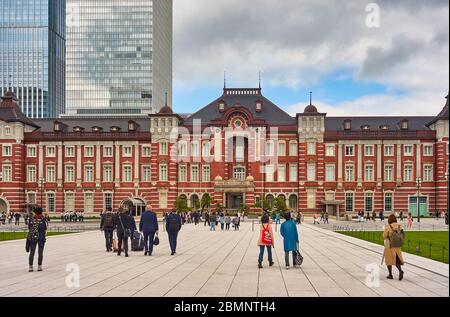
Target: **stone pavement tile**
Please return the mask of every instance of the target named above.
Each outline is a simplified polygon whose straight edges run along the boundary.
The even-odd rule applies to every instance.
[[[289,291],[289,297],[296,297],[300,298],[305,297],[319,297],[318,293],[314,291],[307,291],[291,290],[293,291]]]
[[[320,288],[316,288],[316,290],[319,296],[322,297],[347,297],[349,296],[346,292],[339,288],[331,287],[324,287]]]

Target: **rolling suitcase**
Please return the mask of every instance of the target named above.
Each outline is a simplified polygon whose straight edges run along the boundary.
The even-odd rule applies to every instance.
[[[144,243],[143,234],[139,232],[135,231],[131,240],[131,251],[137,252],[139,251],[143,251],[144,249]]]

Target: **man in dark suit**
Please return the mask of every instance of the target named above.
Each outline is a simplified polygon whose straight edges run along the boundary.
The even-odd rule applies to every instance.
[[[171,255],[173,255],[176,253],[177,239],[178,233],[181,229],[182,223],[181,217],[177,214],[175,210],[172,210],[168,215],[166,218],[166,230],[168,233],[169,242],[171,250]]]
[[[118,214],[114,220],[115,227],[117,231],[118,241],[118,256],[122,255],[121,254],[122,248],[122,244],[124,244],[125,257],[128,257],[128,239],[133,236],[133,233],[136,228],[136,224],[134,218],[130,215],[128,211],[126,211],[121,207]]]
[[[158,235],[158,222],[156,213],[152,211],[152,206],[149,204],[146,205],[146,212],[142,213],[139,225],[139,229],[144,235],[144,256],[148,255],[151,256],[153,251],[153,245],[155,234]]]

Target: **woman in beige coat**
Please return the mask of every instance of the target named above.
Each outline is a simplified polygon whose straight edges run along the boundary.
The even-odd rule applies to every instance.
[[[258,246],[260,247],[260,251],[258,261],[258,266],[260,269],[264,267],[262,265],[264,254],[265,247],[267,248],[268,254],[269,266],[273,266],[274,264],[272,256],[272,248],[274,245],[274,237],[271,225],[269,215],[263,215],[261,219],[260,234],[258,241]]]
[[[385,242],[384,241],[385,248],[384,253],[385,259],[385,263],[387,266],[389,272],[388,279],[393,279],[392,270],[392,266],[395,265],[399,271],[399,280],[403,280],[404,273],[401,267],[404,263],[403,257],[402,255],[402,251],[400,247],[395,248],[390,246],[390,238],[394,232],[401,230],[401,226],[397,222],[397,220],[394,214],[391,214],[388,219],[388,223],[385,227],[383,235]]]

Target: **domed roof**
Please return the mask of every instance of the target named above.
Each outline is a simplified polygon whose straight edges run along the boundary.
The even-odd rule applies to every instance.
[[[311,104],[309,105],[305,108],[304,113],[310,113],[308,114],[314,113],[318,113],[318,111],[316,107],[317,106],[315,106]]]
[[[250,175],[245,179],[250,182],[254,182],[254,177]]]
[[[165,107],[164,105],[163,109],[162,107],[159,113],[160,114],[173,114],[173,110],[171,109],[172,108],[166,105]]]

